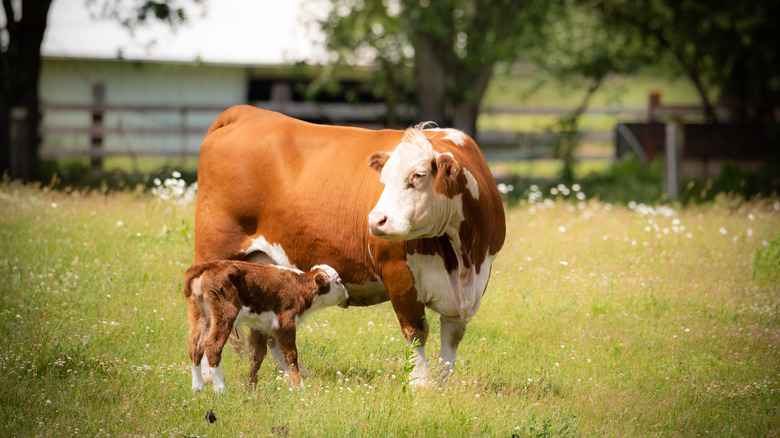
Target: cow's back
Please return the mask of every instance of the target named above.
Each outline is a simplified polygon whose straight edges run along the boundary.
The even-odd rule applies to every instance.
[[[195,230],[195,262],[218,259],[244,258],[255,242],[266,242],[271,250],[279,250],[292,266],[307,270],[313,265],[326,263],[336,268],[347,282],[359,284],[373,280],[375,276],[366,252],[368,234],[366,216],[381,193],[382,186],[375,174],[366,164],[367,156],[378,150],[393,150],[404,133],[390,130],[380,131],[310,124],[277,113],[248,106],[237,106],[227,110],[214,122],[202,144],[198,172],[198,188]],[[277,255],[273,261],[283,264]]]

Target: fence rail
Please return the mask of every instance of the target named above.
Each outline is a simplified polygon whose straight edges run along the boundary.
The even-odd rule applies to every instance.
[[[100,160],[105,157],[126,156],[190,157],[198,155],[198,149],[180,145],[164,148],[131,146],[108,148],[104,147],[104,139],[108,137],[153,136],[166,137],[170,140],[180,138],[182,143],[187,143],[186,139],[195,137],[201,139],[207,132],[211,119],[207,122],[189,120],[198,117],[202,119],[210,113],[213,118],[226,109],[227,105],[202,104],[184,105],[149,104],[109,104],[100,102],[79,104],[65,103],[43,103],[40,108],[43,114],[80,113],[84,115],[92,115],[91,122],[85,120],[78,124],[58,122],[45,122],[41,128],[43,136],[68,136],[81,138],[70,142],[70,146],[43,147],[39,154],[44,158],[58,158],[89,157],[96,168],[101,165]],[[297,118],[326,123],[345,123],[372,128],[383,128],[381,121],[388,108],[383,104],[365,104],[261,101],[251,103],[258,107],[281,112]],[[528,132],[480,131],[479,140],[487,159],[531,159],[538,157],[540,153],[529,153],[528,147],[551,143],[554,138],[554,133],[544,131]],[[486,110],[482,114],[499,115],[548,115],[563,116],[571,112],[567,108],[516,108],[500,107]],[[167,126],[152,126],[135,123],[107,123],[107,114],[123,114],[167,117]],[[581,138],[590,141],[611,141],[613,136],[611,129],[582,132]],[[645,111],[636,107],[602,110],[591,110],[586,114],[607,115],[615,114],[636,115]],[[411,108],[403,107],[398,111],[402,114],[411,114]]]

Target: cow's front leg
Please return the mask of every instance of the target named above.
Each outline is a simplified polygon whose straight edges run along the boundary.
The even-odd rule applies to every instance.
[[[431,379],[430,369],[425,354],[425,346],[429,332],[429,328],[425,313],[425,305],[417,300],[416,288],[412,287],[406,293],[396,294],[390,294],[391,302],[395,311],[408,346],[417,345],[413,352],[412,360],[414,367],[408,377],[409,385],[416,387],[428,386]]]
[[[459,317],[449,317],[441,315],[440,319],[441,325],[441,349],[437,365],[439,369],[438,373],[442,383],[454,369],[457,352],[458,347],[466,331],[466,323]]]

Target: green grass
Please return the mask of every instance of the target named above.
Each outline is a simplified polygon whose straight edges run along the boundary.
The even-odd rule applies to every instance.
[[[658,208],[651,214],[589,200],[580,206],[561,201],[513,207],[507,211],[508,234],[480,311],[471,322],[460,349],[456,372],[443,387],[403,391],[404,345],[390,304],[350,309],[331,308],[315,315],[300,329],[299,342],[303,363],[312,373],[302,390],[292,392],[269,363],[262,364],[259,387],[249,392],[242,385],[248,365],[231,351],[225,352],[226,395],[189,392],[186,311],[178,282],[192,258],[194,206],[169,204],[141,191],[109,192],[54,191],[4,182],[0,188],[0,435],[5,436],[424,436],[721,436],[778,436],[780,432],[780,318],[780,282],[774,270],[780,226],[777,200],[743,202],[721,197],[715,202],[675,211],[668,217]],[[439,352],[438,319],[429,314],[433,333],[429,341],[429,355]],[[210,425],[203,416],[210,407],[218,419]]]
[[[484,108],[505,107],[515,107],[574,108],[580,104],[586,92],[588,84],[578,81],[562,83],[554,80],[548,80],[539,85],[539,75],[535,74],[497,74],[491,82],[486,92],[483,102]],[[591,107],[597,109],[606,109],[616,107],[643,108],[647,106],[649,93],[661,92],[662,103],[674,105],[697,105],[700,101],[694,86],[686,78],[680,77],[675,78],[652,72],[644,72],[632,75],[614,75],[606,79],[591,100]]]

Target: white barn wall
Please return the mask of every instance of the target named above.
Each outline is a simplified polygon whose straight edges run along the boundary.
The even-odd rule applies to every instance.
[[[246,102],[248,93],[248,71],[245,66],[211,65],[192,63],[163,63],[131,61],[43,58],[40,84],[40,96],[43,104],[92,104],[92,87],[96,82],[105,84],[105,103],[111,105],[168,105],[185,107],[189,105],[214,105],[221,109]],[[203,131],[182,137],[177,134],[145,134],[131,133],[107,134],[102,142],[105,151],[155,151],[169,153],[196,154],[204,134],[221,110],[209,111],[188,111],[184,120],[187,125]],[[56,128],[89,127],[92,119],[90,111],[57,111],[45,111],[43,116],[44,136],[41,154],[47,156],[58,150],[89,150],[91,137],[85,133],[57,132]],[[138,129],[163,128],[179,129],[183,122],[182,114],[175,112],[158,112],[111,111],[105,113],[103,123],[106,128]]]

